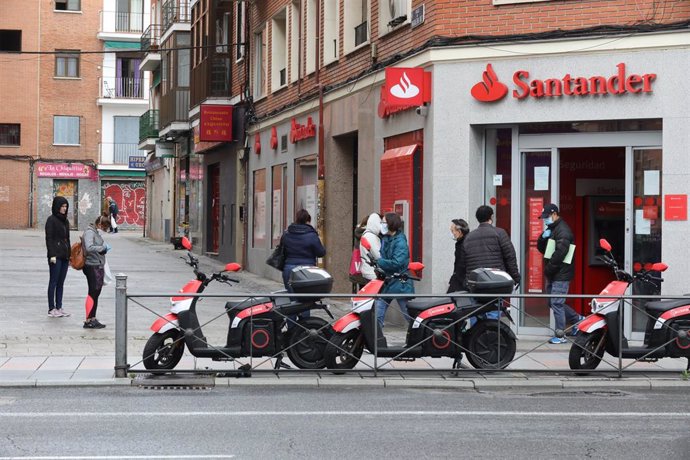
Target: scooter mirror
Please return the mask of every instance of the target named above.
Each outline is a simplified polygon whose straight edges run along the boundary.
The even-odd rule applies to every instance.
[[[424,269],[424,264],[420,262],[412,262],[408,264],[408,269],[415,272],[420,271]]]
[[[241,270],[242,268],[240,264],[236,263],[229,263],[225,265],[224,271],[237,272]]]
[[[363,237],[360,241],[360,243],[367,251],[371,250],[371,244],[365,239]]]
[[[605,239],[600,239],[599,244],[601,248],[610,253],[612,248],[609,242]]]
[[[661,272],[665,271],[668,267],[668,265],[664,263],[658,262],[660,263],[654,263],[652,266],[651,270],[653,271],[657,271]]]
[[[181,242],[182,246],[187,250],[191,250],[192,249],[192,245],[190,241],[187,237],[182,237]]]

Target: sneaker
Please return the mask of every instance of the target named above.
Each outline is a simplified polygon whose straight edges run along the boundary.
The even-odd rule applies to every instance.
[[[50,317],[57,318],[62,316],[58,310],[59,309],[54,308],[54,309],[49,310],[48,315]]]
[[[561,344],[566,343],[568,342],[566,338],[552,337],[549,341],[550,344]]]
[[[96,318],[91,319],[91,320],[84,322],[83,328],[90,329],[98,329],[105,328],[106,326],[99,322]]]
[[[72,315],[64,310],[65,309],[59,308],[54,309],[57,310],[62,317],[68,317]]]

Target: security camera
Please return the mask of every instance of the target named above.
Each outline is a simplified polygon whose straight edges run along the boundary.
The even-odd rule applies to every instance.
[[[415,111],[417,115],[419,115],[425,117],[428,115],[428,107],[425,105],[420,106],[416,107]]]

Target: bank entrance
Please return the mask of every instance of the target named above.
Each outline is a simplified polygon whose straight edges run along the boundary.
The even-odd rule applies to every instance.
[[[562,217],[572,229],[575,237],[575,276],[570,286],[570,294],[596,294],[613,278],[612,272],[596,258],[602,253],[598,245],[599,238],[605,238],[612,244],[618,264],[629,272],[638,271],[647,265],[661,260],[662,185],[661,181],[662,157],[660,124],[653,120],[618,125],[617,128],[659,128],[654,130],[601,131],[611,125],[605,122],[519,126],[485,129],[486,155],[485,200],[496,208],[496,225],[509,231],[520,260],[522,278],[521,293],[545,293],[542,255],[535,245],[544,226],[539,216],[544,205],[553,202],[559,206]],[[554,322],[545,299],[530,299],[522,301],[517,328],[521,334],[547,335]],[[627,307],[624,318],[626,333],[640,339],[647,318],[635,308]],[[589,314],[588,299],[568,301],[574,309],[582,314]],[[653,287],[634,284],[631,294],[655,294]],[[582,131],[573,130],[573,126],[579,126]]]

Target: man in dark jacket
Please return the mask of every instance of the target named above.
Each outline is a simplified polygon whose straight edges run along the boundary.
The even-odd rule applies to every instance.
[[[560,218],[558,206],[550,202],[543,209],[540,218],[544,220],[545,229],[537,242],[537,248],[543,254],[546,262],[544,272],[546,279],[546,293],[551,294],[560,294],[564,295],[568,293],[569,285],[574,276],[573,258],[575,247],[573,246],[574,236],[570,228],[564,220]],[[550,298],[549,303],[554,315],[556,331],[565,331],[566,320],[574,325],[584,318],[573,310],[569,305],[565,304],[565,298]],[[568,343],[564,337],[555,336],[548,341],[553,344]],[[577,327],[573,326],[571,333],[574,336],[577,332]]]
[[[476,268],[491,268],[506,271],[513,279],[516,284],[520,284],[520,275],[517,264],[516,253],[509,236],[505,230],[492,226],[493,208],[482,204],[477,210],[475,215],[480,224],[478,228],[470,232],[463,239],[462,250],[460,256],[460,273],[464,273],[465,277]]]

